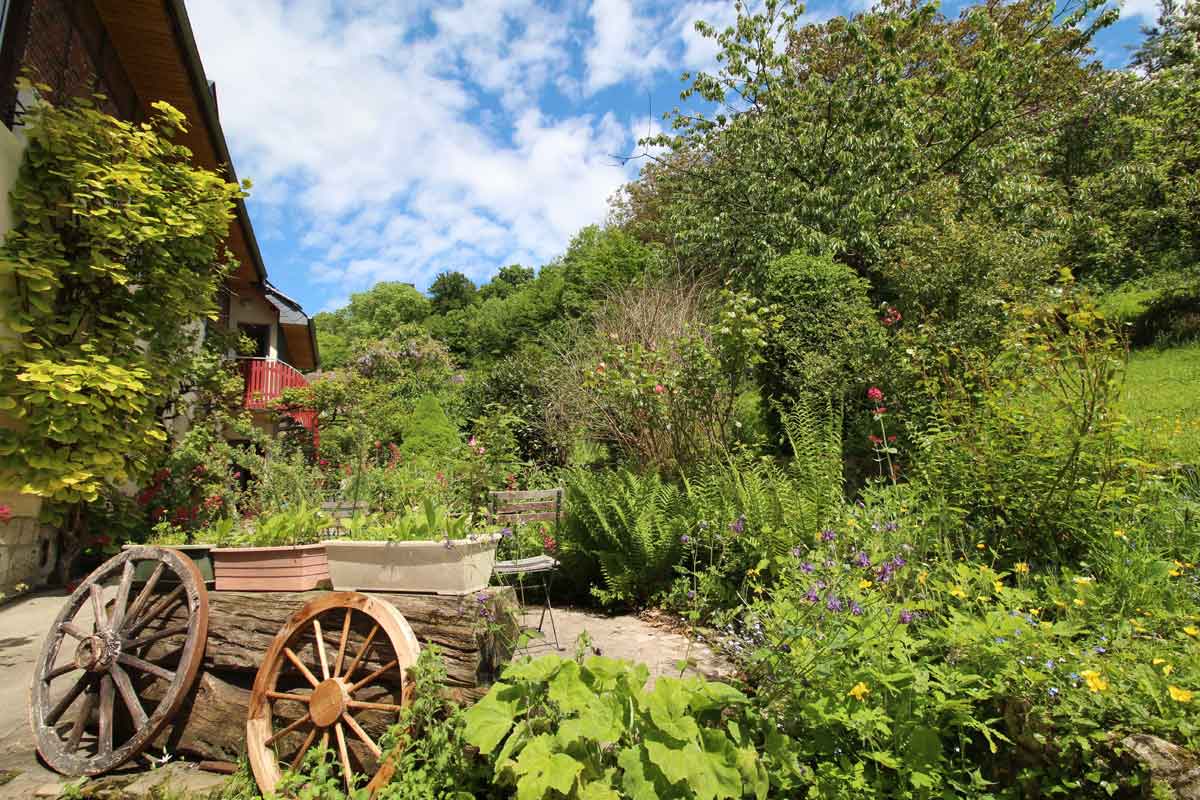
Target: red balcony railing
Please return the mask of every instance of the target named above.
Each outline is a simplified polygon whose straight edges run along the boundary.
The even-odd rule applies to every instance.
[[[300,372],[286,362],[262,358],[243,358],[242,369],[245,381],[244,406],[250,409],[270,409],[285,389],[305,387],[309,383]],[[318,441],[318,423],[316,410],[298,409],[285,412],[313,434],[314,446]]]
[[[283,361],[261,358],[246,358],[241,360],[245,381],[244,406],[251,409],[267,409],[281,395],[284,389],[304,387],[308,385],[307,381],[299,371]]]

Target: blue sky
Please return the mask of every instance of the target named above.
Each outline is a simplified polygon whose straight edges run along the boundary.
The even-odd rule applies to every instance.
[[[538,267],[560,254],[579,227],[604,220],[609,196],[637,173],[638,161],[621,164],[621,157],[636,152],[636,139],[657,128],[661,112],[678,104],[681,71],[713,68],[715,47],[692,29],[697,18],[723,27],[733,16],[733,3],[720,0],[644,3],[627,0],[573,0],[552,4],[528,0],[474,0],[432,4],[367,0],[189,0],[188,7],[207,74],[216,81],[221,117],[239,176],[254,180],[249,207],[272,281],[313,313],[343,306],[351,294],[382,280],[407,280],[423,290],[439,271],[458,268],[480,283],[509,262]],[[1156,0],[1127,0],[1120,22],[1097,40],[1099,55],[1111,66],[1124,66],[1140,25],[1153,18]],[[819,0],[805,12],[815,21],[861,10],[867,0]]]

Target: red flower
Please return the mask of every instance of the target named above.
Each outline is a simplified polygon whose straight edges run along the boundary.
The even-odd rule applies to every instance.
[[[887,438],[888,443],[895,442],[896,438],[896,436],[894,435],[889,435]]]
[[[661,394],[665,391],[665,387],[661,384],[656,384],[653,391],[657,394]]]
[[[882,401],[884,396],[881,390],[875,386],[871,386],[867,392],[867,398],[874,403],[878,403]]]
[[[882,444],[883,440],[878,436],[872,434],[868,436],[869,441],[874,445],[878,445]]]
[[[887,413],[887,407],[880,406],[880,407],[875,408],[873,413],[876,415],[883,415]]]
[[[98,547],[105,547],[112,543],[111,537],[104,535],[99,535],[94,538],[91,545]]]
[[[12,518],[13,514],[10,506],[5,504],[0,506],[0,523],[8,523]]]
[[[377,450],[378,449],[382,447],[382,442],[379,440],[375,440],[374,442],[374,446]]]
[[[543,543],[544,549],[548,552],[554,552],[557,548],[557,542],[553,537],[547,536],[543,536]]]

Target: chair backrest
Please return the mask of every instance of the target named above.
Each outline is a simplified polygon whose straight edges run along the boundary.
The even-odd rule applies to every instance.
[[[490,514],[493,523],[503,526],[514,526],[533,521],[547,521],[552,522],[556,531],[561,519],[562,511],[563,489],[560,487],[545,490],[511,491],[492,491],[488,493]]]
[[[343,528],[343,520],[352,518],[361,514],[370,514],[369,501],[361,500],[356,502],[344,501],[330,501],[322,503],[321,508],[324,514],[331,518],[334,525],[321,531],[321,537],[325,539],[338,538]]]

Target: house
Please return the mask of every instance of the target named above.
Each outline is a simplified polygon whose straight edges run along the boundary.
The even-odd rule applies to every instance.
[[[230,180],[237,180],[219,117],[216,88],[206,77],[183,0],[3,0],[0,4],[0,180],[0,234],[12,225],[7,191],[14,183],[21,159],[20,108],[31,98],[19,96],[15,82],[27,70],[37,82],[50,86],[49,100],[56,103],[72,96],[103,94],[108,98],[106,112],[133,122],[149,117],[152,102],[164,100],[186,114],[191,128],[178,139],[191,150],[197,166],[223,171]],[[245,333],[257,345],[254,355],[243,360],[246,389],[243,401],[261,427],[273,430],[281,420],[269,406],[284,388],[306,385],[303,373],[320,367],[315,327],[299,304],[270,283],[245,203],[238,201],[227,244],[240,264],[227,279],[221,291],[219,325]],[[35,503],[25,496],[0,498],[0,505],[11,509],[12,519],[0,519],[0,593],[18,582],[36,583],[49,558],[47,543],[38,541]],[[316,414],[296,411],[292,416],[316,435]]]

